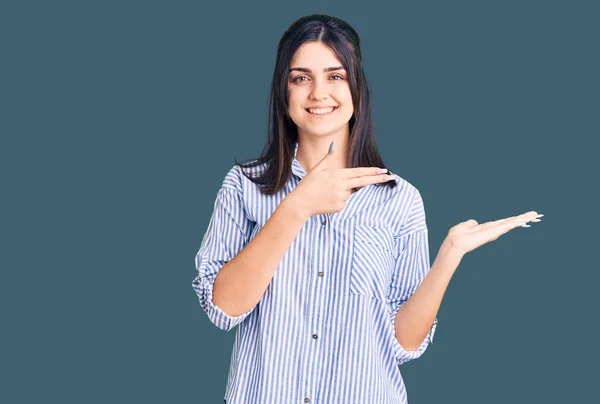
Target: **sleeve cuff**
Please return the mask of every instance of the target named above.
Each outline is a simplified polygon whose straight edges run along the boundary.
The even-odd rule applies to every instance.
[[[419,358],[426,350],[430,343],[433,343],[433,339],[436,329],[438,322],[437,315],[428,333],[419,347],[415,350],[406,350],[398,341],[395,336],[395,315],[398,311],[399,307],[393,311],[392,320],[391,319],[393,337],[394,353],[398,366],[411,360]]]
[[[200,274],[206,272],[207,259],[204,254],[200,259],[199,274],[193,281],[192,285],[198,297],[201,308],[205,311],[211,322],[221,329],[228,331],[230,330],[243,321],[253,311],[256,306],[251,309],[247,312],[236,316],[231,316],[227,314],[219,307],[213,303],[213,291],[214,279],[212,282],[208,280],[206,276],[201,276]]]
[[[200,303],[203,309],[207,314],[211,322],[215,324],[219,328],[228,331],[230,330],[240,323],[252,312],[254,308],[245,313],[235,316],[231,316],[227,314],[219,307],[213,303],[212,298],[213,284],[204,278],[196,277],[193,282],[193,286],[197,293],[198,294]]]

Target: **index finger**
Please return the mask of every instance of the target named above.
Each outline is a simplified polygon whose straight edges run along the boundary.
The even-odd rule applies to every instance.
[[[378,167],[357,167],[355,168],[347,168],[341,169],[342,175],[341,173],[341,178],[344,179],[358,178],[360,177],[374,175],[381,175],[382,173],[377,171],[382,169]],[[387,169],[386,172],[390,172]]]
[[[377,174],[375,175],[368,175],[354,178],[350,178],[344,179],[344,185],[346,189],[359,188],[369,185],[373,184],[382,183],[390,181],[394,179],[394,175],[384,174]]]

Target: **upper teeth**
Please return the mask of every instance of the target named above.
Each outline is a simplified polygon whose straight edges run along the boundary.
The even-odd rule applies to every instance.
[[[332,112],[335,108],[336,107],[332,107],[328,108],[322,108],[312,109],[308,109],[309,112],[315,114],[326,114]]]

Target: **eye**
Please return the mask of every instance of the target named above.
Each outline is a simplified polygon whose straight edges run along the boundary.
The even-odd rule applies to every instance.
[[[297,77],[292,80],[292,81],[296,83],[302,81],[307,81],[301,79],[309,79],[305,76],[297,76]],[[338,74],[335,74],[330,77],[331,78],[338,77],[339,79],[333,81],[340,81],[344,79],[344,77]]]

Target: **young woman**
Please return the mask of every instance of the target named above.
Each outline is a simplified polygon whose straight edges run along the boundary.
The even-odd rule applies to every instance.
[[[192,281],[201,306],[215,326],[227,331],[237,326],[225,397],[226,404],[320,403],[407,403],[407,395],[398,365],[421,356],[434,336],[437,312],[450,279],[465,254],[515,228],[543,216],[533,212],[482,224],[470,219],[451,228],[431,268],[423,200],[417,188],[403,178],[386,170],[375,143],[369,86],[362,65],[359,35],[345,21],[326,15],[310,15],[295,21],[280,39],[271,90],[268,141],[261,157],[246,164],[234,164],[218,191],[211,219],[196,258],[197,277]]]

